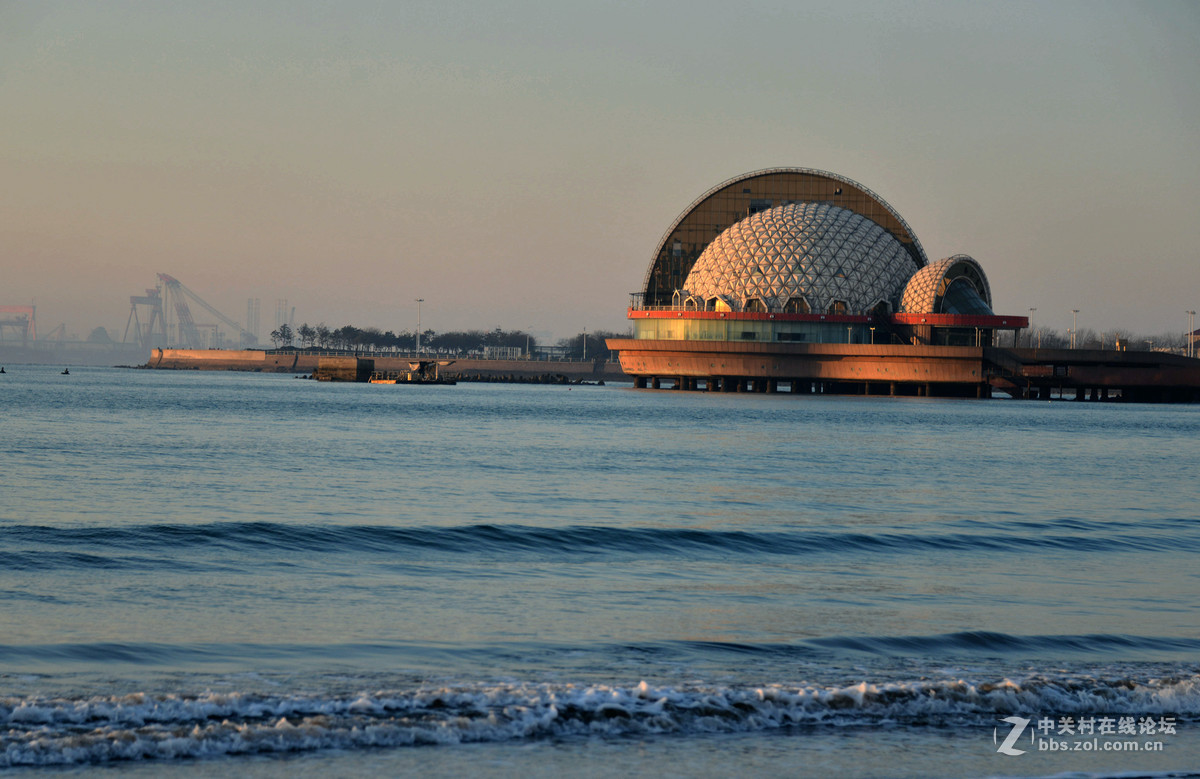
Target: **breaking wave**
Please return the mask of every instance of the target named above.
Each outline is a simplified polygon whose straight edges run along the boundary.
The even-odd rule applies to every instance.
[[[659,687],[643,682],[633,687],[530,684],[475,685],[389,690],[338,695],[227,693],[62,697],[0,698],[0,767],[106,763],[110,761],[187,758],[262,753],[494,742],[565,737],[615,738],[653,734],[707,734],[760,731],[793,727],[933,727],[990,726],[1004,716],[1023,713],[1039,715],[1094,714],[1167,718],[1179,723],[1200,719],[1200,675],[1156,679],[1004,679],[983,683],[955,680],[857,684],[843,687]]]

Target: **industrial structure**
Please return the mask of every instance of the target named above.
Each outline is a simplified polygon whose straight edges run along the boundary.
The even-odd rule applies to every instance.
[[[19,334],[20,345],[24,348],[31,341],[36,341],[37,337],[36,330],[36,310],[34,306],[2,305],[0,309],[0,339],[2,339],[6,327],[11,334]]]
[[[188,349],[255,346],[258,340],[255,332],[230,319],[205,301],[196,293],[168,274],[158,273],[159,284],[154,288],[145,290],[145,295],[130,296],[131,308],[122,342],[137,344],[148,352],[152,347],[171,346]],[[225,335],[216,324],[198,324],[191,312],[189,301],[198,305],[227,327],[230,332],[236,334],[236,342],[226,345]],[[257,306],[250,304],[247,312],[257,314]]]
[[[990,397],[994,388],[1019,397],[1048,397],[1053,393],[1096,398],[1200,400],[1200,362],[1171,355],[1001,348],[999,335],[1016,345],[1018,331],[1030,325],[1027,317],[994,313],[990,286],[981,264],[963,253],[931,262],[911,228],[889,204],[861,184],[833,173],[805,168],[778,168],[747,173],[717,185],[691,203],[666,230],[654,251],[641,290],[633,294],[628,313],[634,337],[607,341],[636,386],[731,391],[775,391],[905,395]]]

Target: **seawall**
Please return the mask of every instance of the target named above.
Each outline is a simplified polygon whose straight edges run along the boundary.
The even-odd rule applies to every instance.
[[[269,352],[257,350],[203,350],[154,348],[146,364],[147,368],[177,370],[213,370],[310,374],[317,369],[321,358],[328,358],[332,355],[304,352]],[[442,373],[468,379],[512,379],[517,380],[561,376],[571,381],[631,381],[617,363],[548,360],[489,360],[465,358],[447,358],[454,360],[452,364],[441,369]],[[406,371],[414,358],[410,356],[372,356],[375,371]]]

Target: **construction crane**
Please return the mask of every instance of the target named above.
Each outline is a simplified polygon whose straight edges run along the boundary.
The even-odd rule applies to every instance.
[[[167,342],[166,325],[160,289],[146,289],[145,296],[130,296],[131,309],[122,343],[129,343],[130,326],[133,327],[136,344],[145,351],[157,346],[165,346]],[[149,311],[149,321],[143,325],[138,314],[139,306],[147,307]]]
[[[201,297],[184,285],[177,279],[167,274],[159,273],[158,277],[166,292],[166,296],[174,307],[178,321],[179,337],[188,348],[199,348],[203,346],[203,340],[192,316],[187,300],[189,299],[204,309],[233,331],[237,331],[239,342],[243,345],[250,345],[257,342],[257,337],[207,303]]]
[[[4,326],[20,331],[22,346],[26,346],[29,340],[37,340],[34,306],[18,306],[2,305],[0,309],[0,334],[2,334]]]

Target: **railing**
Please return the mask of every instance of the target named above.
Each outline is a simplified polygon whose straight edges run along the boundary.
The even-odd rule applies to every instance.
[[[512,357],[486,357],[482,354],[466,352],[423,350],[419,352],[383,349],[339,349],[292,347],[263,350],[268,355],[302,355],[410,359],[450,359],[516,362],[570,362],[593,363],[604,358],[598,356],[582,359],[568,355],[558,356],[542,353],[537,353]]]

